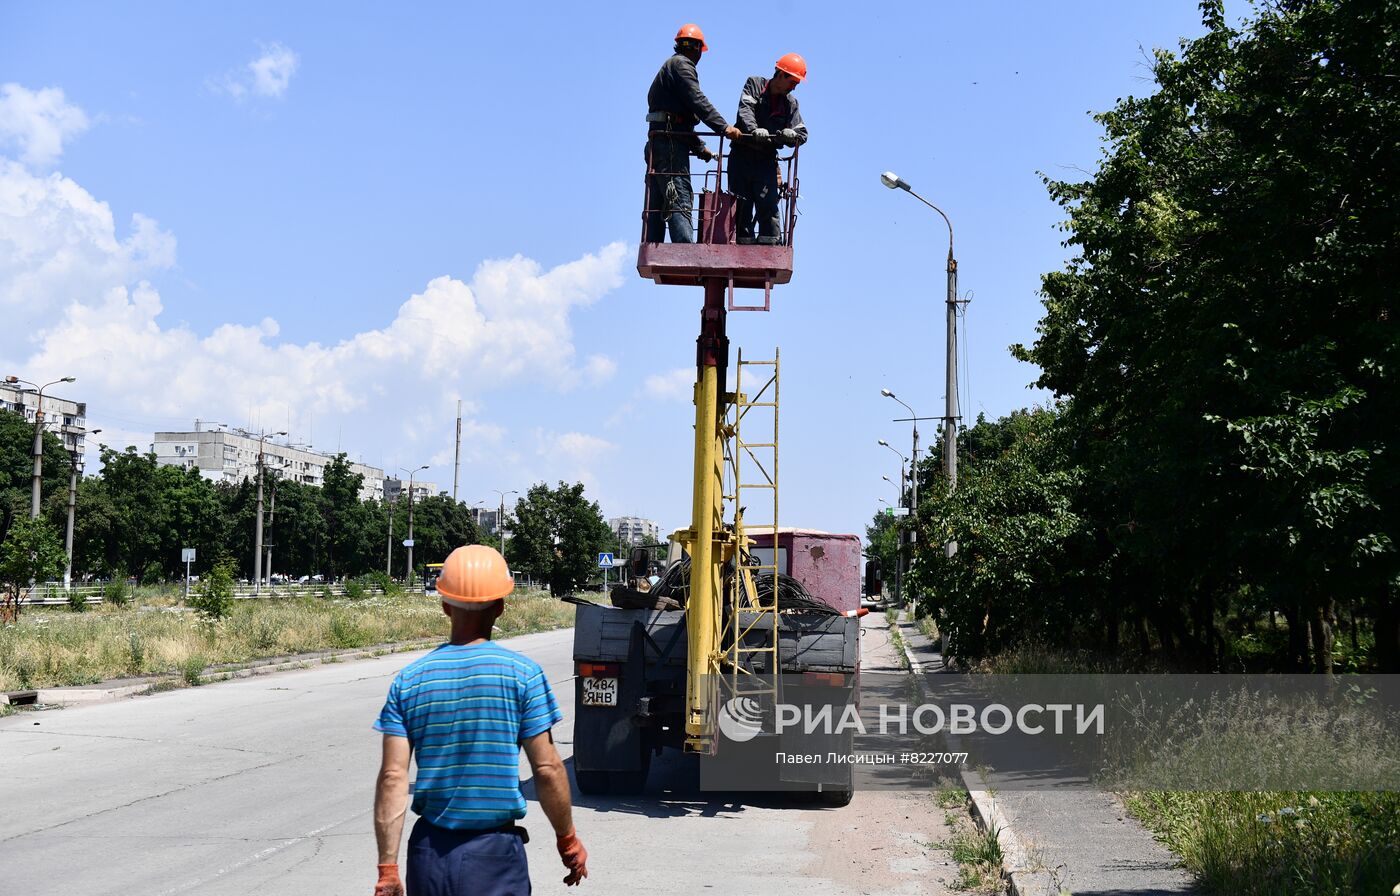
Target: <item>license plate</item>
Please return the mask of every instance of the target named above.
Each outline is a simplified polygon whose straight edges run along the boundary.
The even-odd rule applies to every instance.
[[[584,706],[618,706],[618,678],[583,678],[582,702]]]

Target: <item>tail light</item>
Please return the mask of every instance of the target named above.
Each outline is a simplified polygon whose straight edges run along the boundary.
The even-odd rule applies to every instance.
[[[802,679],[804,685],[813,686],[843,687],[847,685],[846,675],[842,673],[804,672]]]
[[[577,667],[577,673],[579,677],[620,677],[620,664],[614,663],[600,663],[578,662]]]

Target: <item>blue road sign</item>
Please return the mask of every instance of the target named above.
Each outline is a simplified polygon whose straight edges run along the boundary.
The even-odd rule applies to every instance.
[[[598,566],[601,568],[611,568],[614,564],[614,557],[612,553],[599,552],[598,557]]]

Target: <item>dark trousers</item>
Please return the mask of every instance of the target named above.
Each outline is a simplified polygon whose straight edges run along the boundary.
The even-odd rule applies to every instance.
[[[737,198],[736,220],[738,237],[753,240],[755,217],[759,236],[775,241],[781,236],[779,213],[778,170],[776,160],[736,148],[729,158],[729,189]]]
[[[489,831],[485,832],[457,831],[435,826],[420,818],[414,825],[408,841],[405,885],[408,896],[528,896],[531,890],[523,832]]]
[[[646,217],[646,242],[658,243],[664,241],[666,228],[669,227],[671,243],[694,243],[692,216],[693,193],[689,171],[690,153],[688,146],[669,140],[657,139],[648,142],[650,169],[656,173],[649,175]]]

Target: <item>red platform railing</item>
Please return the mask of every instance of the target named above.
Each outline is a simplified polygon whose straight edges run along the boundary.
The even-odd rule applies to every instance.
[[[736,196],[728,190],[726,168],[728,143],[722,135],[705,132],[677,132],[655,131],[650,135],[664,134],[684,140],[699,136],[715,156],[706,163],[691,154],[686,172],[657,171],[652,165],[652,153],[647,153],[638,266],[639,274],[658,283],[696,285],[708,277],[719,277],[729,280],[732,310],[750,306],[733,306],[732,288],[764,288],[765,304],[752,308],[767,310],[770,286],[789,282],[792,274],[792,256],[799,189],[797,148],[775,160],[779,168],[779,219],[781,233],[775,244],[736,244]],[[658,214],[663,223],[673,210],[653,189],[655,175],[674,175],[683,173],[691,178],[693,198],[686,212],[691,220],[695,243],[647,242],[648,216]]]

